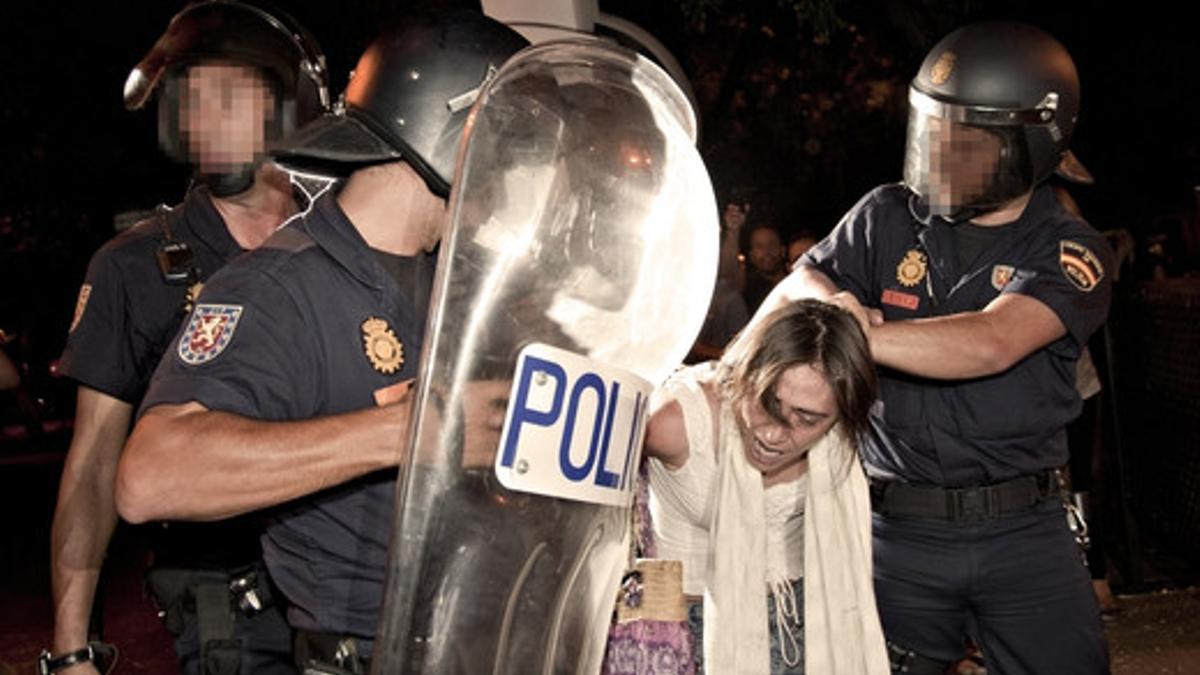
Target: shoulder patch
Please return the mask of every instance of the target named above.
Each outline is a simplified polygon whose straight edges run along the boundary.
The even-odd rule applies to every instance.
[[[192,365],[199,365],[214,359],[224,350],[231,340],[243,310],[243,306],[233,305],[198,304],[192,314],[187,327],[180,339],[178,346],[178,355],[183,362]]]
[[[991,277],[991,283],[994,288],[999,291],[1003,290],[1012,278],[1015,272],[1015,267],[1008,265],[998,265],[993,266]]]
[[[1065,239],[1060,241],[1060,267],[1065,277],[1074,285],[1082,291],[1091,291],[1102,279],[1104,275],[1103,266],[1098,257],[1087,247],[1077,242]]]
[[[70,333],[74,331],[78,325],[83,315],[92,290],[92,285],[88,283],[84,283],[81,287],[79,293],[71,324],[68,331]]]

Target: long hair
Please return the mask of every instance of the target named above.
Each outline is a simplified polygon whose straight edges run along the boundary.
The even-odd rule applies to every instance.
[[[722,396],[737,406],[751,398],[757,399],[767,413],[783,424],[789,424],[775,396],[775,387],[786,370],[798,365],[812,365],[825,375],[833,391],[838,408],[838,424],[848,439],[856,442],[868,431],[870,409],[877,396],[878,384],[867,341],[856,319],[846,311],[818,300],[804,299],[775,310],[736,339],[722,360],[717,379]]]

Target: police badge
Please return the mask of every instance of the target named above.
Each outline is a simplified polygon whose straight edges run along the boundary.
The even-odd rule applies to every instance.
[[[361,327],[363,336],[365,353],[373,368],[382,374],[392,374],[400,369],[404,361],[404,350],[402,344],[384,319],[370,317],[364,321]]]
[[[1104,275],[1103,266],[1097,255],[1085,246],[1077,242],[1069,240],[1060,240],[1060,267],[1065,277],[1076,287],[1082,291],[1089,292],[1098,285]]]
[[[991,279],[992,286],[998,291],[1002,291],[1012,278],[1015,271],[1014,266],[1004,265],[995,265],[992,270]]]
[[[897,268],[897,281],[902,285],[906,287],[911,287],[915,286],[923,280],[925,276],[927,268],[927,263],[926,256],[920,251],[916,249],[910,249],[905,255],[904,259],[900,262]]]
[[[78,325],[83,315],[92,290],[91,284],[86,283],[81,286],[76,305],[72,321],[67,333],[73,332]]]

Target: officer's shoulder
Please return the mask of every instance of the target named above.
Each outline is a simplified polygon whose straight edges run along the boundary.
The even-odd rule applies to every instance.
[[[257,272],[283,281],[313,265],[311,258],[322,251],[304,227],[302,218],[296,217],[286,222],[260,245],[235,259],[227,268],[249,272]]]
[[[857,220],[863,218],[876,220],[894,213],[907,213],[907,201],[911,192],[901,183],[888,183],[876,187],[864,194],[847,212],[843,218],[845,220]]]
[[[122,229],[100,246],[93,255],[93,263],[107,261],[111,261],[123,267],[140,263],[151,266],[156,264],[154,253],[163,242],[163,219],[169,216],[170,210],[165,207],[159,207],[163,211],[155,210],[146,212],[141,219],[131,226]]]
[[[860,205],[899,205],[906,206],[911,193],[903,183],[895,182],[880,185],[868,192],[860,202]]]

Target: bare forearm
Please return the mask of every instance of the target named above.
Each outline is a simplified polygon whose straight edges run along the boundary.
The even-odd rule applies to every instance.
[[[998,372],[1010,366],[1001,359],[996,345],[990,343],[980,323],[987,320],[978,313],[923,319],[888,322],[871,328],[869,338],[872,353],[876,363],[912,374],[935,379],[962,379],[984,376]]]
[[[195,404],[151,409],[138,423],[122,457],[117,486],[117,503],[122,515],[133,522],[155,519],[205,520],[221,519],[286,502],[398,463],[409,407],[405,404],[303,421],[266,422],[224,412],[208,411]]]
[[[920,376],[938,379],[965,379],[992,375],[1005,371],[1030,354],[1065,335],[1066,328],[1054,311],[1037,299],[1019,294],[1003,294],[981,310],[930,318],[890,322],[872,326],[868,332],[873,355],[877,363]]]
[[[126,437],[132,412],[131,405],[85,386],[80,386],[77,398],[74,432],[64,465],[51,532],[51,576],[55,610],[54,648],[56,653],[80,648],[86,644],[88,627],[96,587],[106,550],[117,522],[113,491],[118,462]]]
[[[112,496],[113,478],[109,472],[106,486],[101,486],[95,481],[69,489],[65,475],[51,533],[52,589],[55,606],[55,621],[53,652],[58,653],[78,649],[86,645],[92,604],[105,554],[117,522],[117,515]]]

